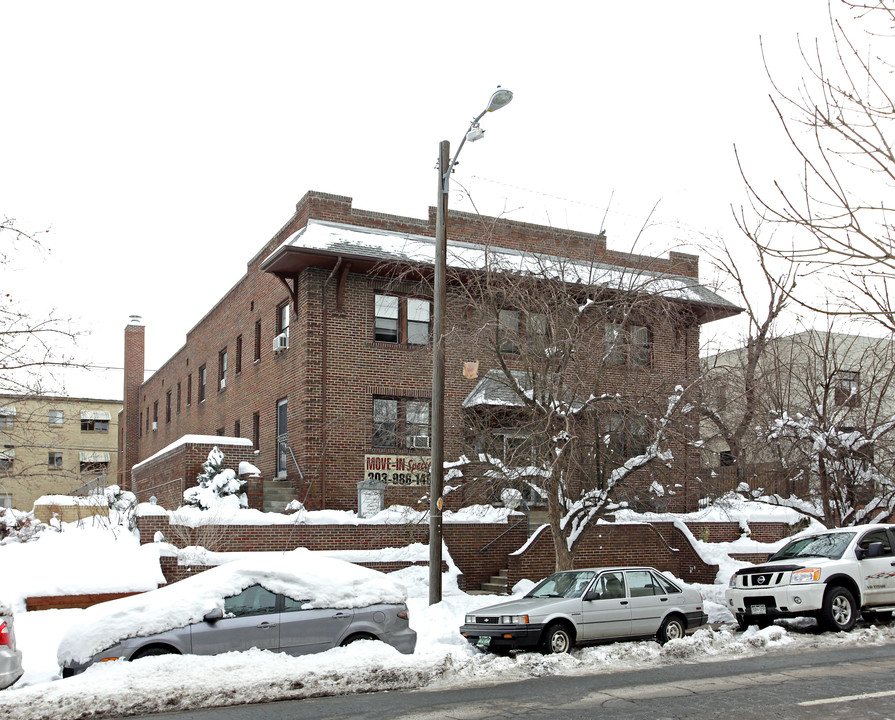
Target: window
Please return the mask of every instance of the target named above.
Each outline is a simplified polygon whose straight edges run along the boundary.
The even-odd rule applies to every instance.
[[[547,315],[540,313],[528,313],[526,319],[527,337],[530,351],[538,353],[543,353],[547,345]]]
[[[64,419],[64,414],[62,410],[49,410],[49,416],[48,421],[51,426],[59,426],[63,425]]]
[[[431,302],[428,300],[376,294],[374,298],[374,340],[379,342],[398,343],[417,345],[426,345],[430,340],[431,312]]]
[[[259,320],[255,322],[254,333],[254,361],[256,362],[260,361],[261,355],[261,321]]]
[[[725,450],[719,452],[719,462],[721,467],[730,467],[735,465],[735,459],[733,453],[729,450]]]
[[[153,430],[157,430],[158,418],[158,401],[153,401],[153,411],[152,415],[153,425]]]
[[[500,309],[498,319],[499,348],[501,353],[519,353],[518,339],[520,324],[520,312],[516,310]]]
[[[0,493],[0,508],[12,508],[12,495],[10,494]]]
[[[242,335],[238,335],[236,339],[235,362],[235,374],[238,375],[241,373],[242,359]]]
[[[165,419],[166,423],[170,423],[172,414],[172,391],[168,390],[166,394],[165,403]]]
[[[628,365],[642,367],[649,367],[651,363],[650,340],[649,328],[642,325],[623,325],[619,323],[606,323],[605,328],[606,362],[611,365]]]
[[[256,450],[260,449],[260,414],[256,412],[257,413],[253,413],[252,439],[253,449]]]
[[[628,458],[637,456],[645,453],[647,445],[646,438],[646,430],[641,419],[635,418],[626,418],[622,415],[617,413],[610,413],[606,419],[604,427],[604,444],[609,454],[616,457],[621,462]]]
[[[276,465],[277,477],[286,477],[287,473],[287,415],[288,403],[287,399],[283,399],[277,402],[276,415],[276,426],[277,430],[276,439]]]
[[[426,400],[383,398],[373,398],[373,413],[372,446],[389,448],[428,449],[430,432],[430,402]]]
[[[222,427],[215,430],[215,435],[218,436],[224,436],[226,430]]]
[[[48,468],[51,470],[62,470],[62,452],[50,451],[48,454]]]
[[[548,331],[547,316],[541,313],[531,313],[510,309],[501,309],[498,313],[498,338],[500,353],[519,353],[525,345],[530,352],[543,352],[546,347]]]
[[[181,406],[182,386],[179,380],[177,384],[176,405],[176,411],[178,415],[181,410]]]
[[[12,406],[6,406],[4,407],[0,407],[0,429],[11,429],[14,427],[14,423],[16,412],[16,408]]]
[[[239,420],[234,421],[234,427],[233,436],[236,437],[241,437],[241,424]]]
[[[833,378],[834,386],[835,400],[836,404],[848,407],[860,407],[860,374],[856,371],[838,371]]]
[[[0,470],[11,470],[12,468],[15,457],[15,450],[13,445],[4,445],[0,450]]]
[[[431,303],[428,301],[415,298],[407,298],[407,344],[413,344],[426,345],[430,339],[430,319],[431,315],[430,311]]]
[[[207,370],[206,365],[203,365],[199,367],[198,374],[198,382],[197,399],[200,404],[205,401],[206,392]]]
[[[218,363],[219,367],[219,391],[224,390],[226,386],[226,377],[228,361],[228,354],[226,348],[219,352],[219,359]]]
[[[95,474],[100,475],[105,474],[108,470],[110,459],[110,453],[102,451],[83,451],[79,452],[80,470],[81,474]]]
[[[399,297],[376,294],[375,298],[374,337],[375,341],[397,343],[399,339],[398,329],[399,325]]]
[[[187,388],[186,405],[190,406],[192,402],[192,375],[190,372],[187,379]]]
[[[277,335],[282,334],[286,336],[286,348],[289,344],[290,308],[289,303],[287,302],[277,307],[276,330]]]
[[[110,413],[103,411],[81,411],[81,416],[80,420],[81,426],[81,432],[85,432],[108,433],[111,417]]]
[[[276,612],[277,595],[259,585],[252,585],[247,588],[237,595],[224,599],[224,613],[229,616],[241,617],[261,615]]]

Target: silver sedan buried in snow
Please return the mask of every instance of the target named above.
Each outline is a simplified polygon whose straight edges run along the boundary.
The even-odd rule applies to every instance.
[[[655,569],[647,567],[606,567],[558,572],[543,580],[521,599],[490,606],[468,614],[459,632],[472,644],[481,649],[502,654],[514,649],[538,649],[545,653],[569,652],[574,646],[610,640],[655,637],[661,643],[684,636],[687,630],[707,623],[702,598],[698,591],[677,584]]]

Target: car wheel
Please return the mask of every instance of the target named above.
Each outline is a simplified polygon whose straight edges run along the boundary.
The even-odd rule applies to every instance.
[[[664,619],[656,636],[659,643],[663,645],[671,640],[683,638],[685,635],[685,627],[684,623],[680,617],[676,615],[670,615]]]
[[[144,657],[159,656],[171,654],[180,654],[170,648],[156,646],[152,646],[136,652],[130,659],[132,661],[144,658]]]
[[[845,587],[831,587],[825,594],[821,616],[825,627],[830,630],[837,631],[850,631],[854,626],[857,619],[857,606],[853,596]]]
[[[738,626],[740,630],[745,631],[749,627],[754,625],[761,629],[767,628],[773,624],[773,620],[771,618],[738,613],[735,617]]]
[[[341,642],[341,646],[345,646],[349,645],[354,642],[362,640],[378,640],[378,638],[371,634],[367,633],[358,633],[351,635]]]
[[[573,638],[570,632],[564,625],[556,623],[549,626],[545,631],[541,641],[541,652],[547,654],[554,654],[570,652],[574,644]]]

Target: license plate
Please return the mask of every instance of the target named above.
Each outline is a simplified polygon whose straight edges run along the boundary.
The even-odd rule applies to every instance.
[[[762,604],[760,605],[750,605],[750,613],[754,615],[762,615],[766,614],[766,606]]]
[[[479,647],[489,647],[491,640],[491,636],[481,636],[478,638],[477,645]]]

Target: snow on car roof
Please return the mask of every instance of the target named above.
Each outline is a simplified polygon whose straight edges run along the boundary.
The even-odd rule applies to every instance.
[[[154,634],[200,621],[212,609],[224,607],[223,598],[235,595],[253,584],[259,584],[274,592],[307,602],[306,607],[349,608],[363,607],[379,603],[404,603],[407,596],[406,588],[400,583],[381,572],[299,548],[282,554],[266,553],[261,557],[233,561],[156,590],[95,605],[85,610],[79,623],[69,629],[60,642],[57,653],[58,662],[85,662],[97,653],[127,638]]]

